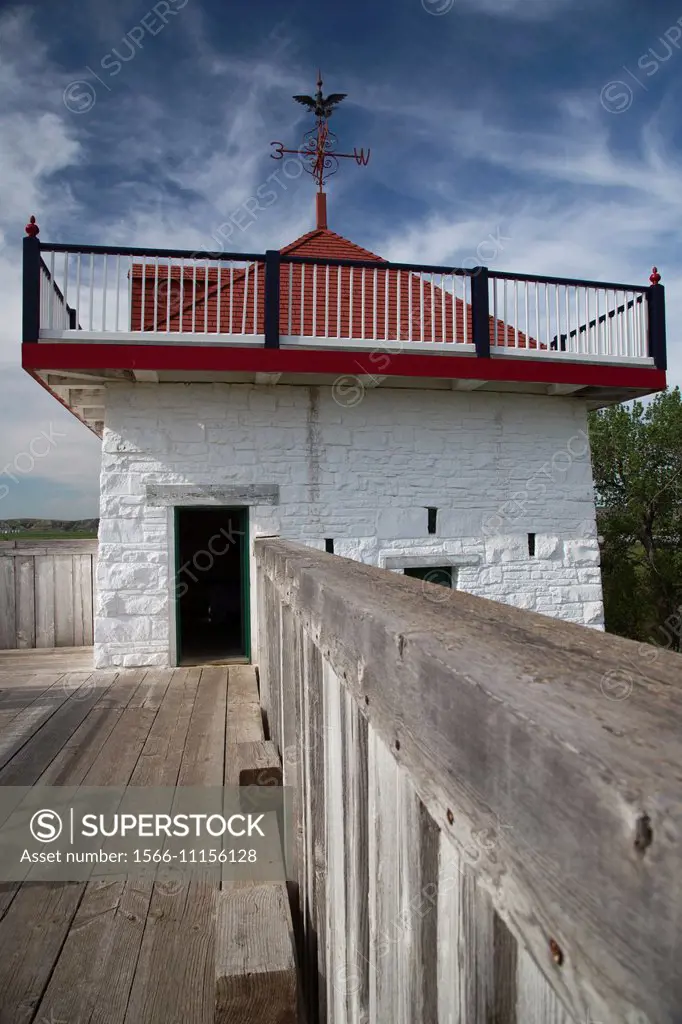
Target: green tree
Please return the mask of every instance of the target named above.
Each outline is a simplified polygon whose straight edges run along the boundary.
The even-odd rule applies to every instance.
[[[630,407],[616,406],[590,415],[590,435],[597,500],[597,519],[600,534],[603,538],[602,558],[606,627],[609,631],[679,651],[682,645],[682,398],[679,388],[658,394],[647,406],[636,400]]]

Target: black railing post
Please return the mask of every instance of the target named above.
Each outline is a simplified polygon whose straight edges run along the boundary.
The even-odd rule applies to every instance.
[[[653,358],[655,367],[661,370],[667,370],[666,318],[665,313],[665,288],[659,283],[660,277],[655,267],[651,277],[652,283],[647,291],[649,341],[649,356]]]
[[[471,273],[472,333],[477,357],[490,358],[490,324],[489,301],[489,278],[488,267],[475,267]]]
[[[26,227],[27,236],[23,240],[23,301],[22,334],[23,342],[35,342],[39,341],[40,319],[40,277],[41,247],[37,236],[39,229],[32,215]]]
[[[265,268],[264,329],[265,339],[264,344],[266,348],[279,348],[280,342],[280,274],[281,258],[278,250],[266,250],[265,257]]]

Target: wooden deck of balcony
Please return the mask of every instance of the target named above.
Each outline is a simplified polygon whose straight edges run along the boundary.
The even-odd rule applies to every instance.
[[[216,1015],[216,888],[195,879],[170,890],[148,878],[84,883],[5,883],[0,886],[0,1024],[209,1024],[238,1017]],[[251,666],[92,671],[92,648],[0,652],[0,786],[59,785],[222,786],[229,777],[230,743],[238,737],[244,714],[244,684],[255,684],[255,671]],[[228,702],[228,679],[237,701]]]

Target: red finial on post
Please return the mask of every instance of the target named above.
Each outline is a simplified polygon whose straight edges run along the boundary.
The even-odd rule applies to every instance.
[[[32,238],[36,237],[39,233],[39,226],[37,225],[35,216],[31,215],[29,222],[25,227],[25,231],[28,236]]]
[[[657,285],[660,283],[661,277],[656,266],[654,266],[651,274],[649,280],[652,285]]]

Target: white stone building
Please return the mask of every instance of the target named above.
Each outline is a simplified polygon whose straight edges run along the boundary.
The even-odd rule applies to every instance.
[[[604,621],[587,420],[588,409],[657,390],[665,384],[665,341],[660,284],[616,290],[593,283],[390,264],[328,230],[323,216],[316,229],[279,252],[203,256],[177,251],[112,249],[104,252],[27,241],[29,275],[39,252],[40,297],[35,339],[25,332],[24,365],[102,437],[101,501],[95,625],[96,667],[192,664],[218,659],[256,660],[253,539],[273,534],[424,579],[435,601],[445,593],[430,581],[601,629]],[[66,253],[63,280],[55,269],[55,254]]]

